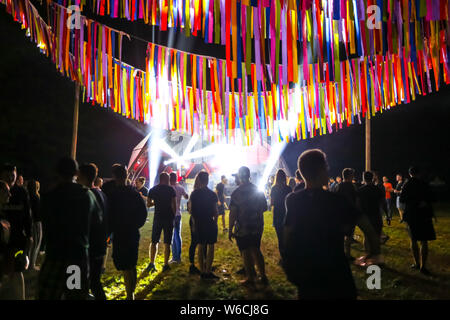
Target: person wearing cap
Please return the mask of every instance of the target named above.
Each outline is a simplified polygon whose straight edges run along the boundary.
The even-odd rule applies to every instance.
[[[242,282],[245,285],[254,286],[256,282],[256,277],[255,264],[260,274],[260,280],[265,285],[269,284],[265,271],[265,265],[264,258],[260,250],[260,246],[264,225],[263,213],[267,210],[267,202],[263,193],[259,191],[257,187],[250,182],[250,172],[249,168],[244,166],[239,169],[238,174],[240,182],[239,187],[231,194],[229,225],[229,239],[231,242],[234,236],[239,249],[242,253],[247,279]]]

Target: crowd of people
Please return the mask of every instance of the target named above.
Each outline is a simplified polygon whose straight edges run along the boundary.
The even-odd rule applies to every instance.
[[[114,266],[123,273],[127,299],[133,300],[137,283],[137,267],[141,227],[148,221],[149,208],[154,208],[148,266],[144,271],[150,273],[158,272],[155,262],[161,237],[164,243],[162,272],[170,271],[172,263],[181,263],[182,243],[182,219],[181,200],[188,200],[187,207],[190,217],[189,274],[198,274],[202,280],[215,280],[221,278],[214,273],[213,263],[220,222],[231,243],[235,240],[244,266],[237,272],[243,275],[242,285],[255,289],[258,282],[267,287],[269,280],[265,271],[265,261],[260,247],[264,228],[264,211],[273,210],[273,226],[278,237],[279,261],[289,281],[297,286],[299,298],[306,299],[341,298],[355,300],[357,293],[350,267],[351,263],[364,267],[374,264],[385,264],[380,245],[389,240],[383,231],[383,212],[389,226],[396,207],[401,221],[405,222],[409,232],[414,263],[412,267],[427,275],[428,241],[436,239],[433,223],[432,194],[418,167],[410,167],[408,180],[398,173],[395,188],[385,176],[380,182],[377,172],[365,171],[362,176],[362,183],[358,183],[353,169],[347,168],[335,179],[329,179],[326,155],[320,149],[304,151],[298,159],[298,169],[294,177],[289,179],[284,170],[280,168],[271,179],[265,196],[251,181],[250,168],[243,166],[235,176],[236,188],[227,202],[225,193],[227,178],[223,175],[213,191],[208,187],[210,176],[203,170],[197,174],[192,192],[188,195],[175,172],[159,174],[159,183],[150,189],[145,187],[145,178],[139,177],[133,186],[127,179],[128,175],[125,165],[115,164],[112,168],[112,179],[104,183],[98,175],[98,167],[92,163],[79,165],[73,158],[61,158],[56,167],[57,183],[52,189],[41,196],[39,182],[34,180],[24,181],[13,165],[6,164],[1,167],[0,178],[0,298],[25,299],[25,285],[23,273],[27,270],[35,270],[39,272],[36,298],[42,300],[65,299],[106,299],[101,277],[105,270],[106,258],[111,247]],[[351,244],[355,242],[355,226],[364,234],[365,255],[356,259],[351,254]],[[68,287],[68,278],[74,267],[78,270],[78,285]],[[36,264],[41,250],[45,252],[41,267]],[[228,227],[225,219],[226,208],[229,209]]]

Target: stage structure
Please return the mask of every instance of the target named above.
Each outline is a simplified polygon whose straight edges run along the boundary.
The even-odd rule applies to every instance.
[[[225,175],[228,179],[232,179],[232,175],[236,173],[240,167],[244,165],[250,168],[253,182],[259,183],[267,166],[272,146],[266,143],[249,146],[241,146],[206,142],[195,135],[193,136],[172,131],[165,131],[161,133],[157,141],[152,140],[153,130],[134,148],[131,154],[128,166],[129,179],[133,182],[140,176],[145,177],[153,185],[150,177],[152,153],[159,154],[157,167],[157,171],[153,176],[158,177],[160,172],[176,172],[179,179],[192,182],[198,172],[202,170],[207,171],[210,175],[210,180],[215,183],[219,181],[221,176]],[[290,177],[291,174],[281,154],[274,163],[273,168],[269,168],[271,174],[275,173],[276,169],[283,168]]]

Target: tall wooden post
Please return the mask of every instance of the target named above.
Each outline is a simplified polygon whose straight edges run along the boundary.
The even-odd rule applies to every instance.
[[[370,172],[371,168],[371,119],[370,119],[368,114],[366,114],[365,123],[365,170]]]
[[[78,128],[79,108],[79,102],[80,86],[78,82],[76,82],[75,85],[75,100],[74,104],[73,125],[72,141],[71,152],[71,157],[76,160],[77,142]]]

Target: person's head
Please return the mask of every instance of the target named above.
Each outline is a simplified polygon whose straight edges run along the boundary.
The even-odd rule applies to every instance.
[[[16,180],[15,185],[22,187],[24,186],[24,177],[22,175],[18,175]]]
[[[335,179],[334,178],[330,178],[329,180],[329,184],[331,184],[335,182]]]
[[[78,172],[78,164],[76,160],[69,157],[63,157],[58,161],[56,169],[56,173],[57,173],[60,180],[65,181],[73,181]]]
[[[389,181],[387,177],[385,176],[383,176],[382,181],[383,179],[383,183],[387,183]]]
[[[374,181],[374,175],[373,173],[369,171],[365,171],[363,174],[363,180],[365,184],[372,184]]]
[[[10,164],[4,164],[1,169],[0,175],[0,179],[7,183],[8,184],[10,188],[15,184],[17,176],[17,172],[16,167]]]
[[[308,189],[308,185],[311,187],[321,187],[327,185],[328,181],[328,167],[325,153],[318,149],[313,149],[302,152],[298,159],[298,167]]]
[[[410,176],[413,177],[419,177],[421,175],[421,171],[419,167],[415,166],[411,166],[408,171]]]
[[[239,178],[242,184],[243,183],[248,183],[250,180],[250,169],[248,167],[244,166],[243,166],[239,168],[238,173]]]
[[[403,177],[401,173],[398,173],[396,176],[396,181],[398,181],[398,182],[403,180]]]
[[[295,173],[295,177],[296,183],[300,183],[303,182],[303,181],[300,171],[297,169]]]
[[[177,183],[178,179],[178,177],[176,173],[175,172],[171,172],[170,175],[170,183],[171,185],[175,185]]]
[[[197,174],[196,178],[198,186],[196,187],[201,188],[202,188],[207,186],[209,182],[209,174],[205,171],[201,171]]]
[[[335,183],[339,183],[338,184],[342,182],[342,178],[339,176],[337,176],[335,180],[337,182]]]
[[[159,176],[159,180],[161,185],[168,185],[169,183],[169,174],[166,172],[162,172]]]
[[[30,195],[38,195],[39,197],[40,185],[39,181],[35,180],[36,179],[32,179],[28,181],[27,186],[27,190]]]
[[[103,184],[103,179],[99,177],[97,177],[94,182],[95,187],[99,188],[100,189],[102,188]]]
[[[112,167],[112,175],[114,180],[120,184],[126,185],[127,176],[127,172],[126,167],[120,164],[114,164]]]
[[[11,196],[9,184],[7,182],[0,180],[0,205],[3,205],[8,203]]]
[[[82,164],[79,168],[78,182],[83,185],[90,188],[93,187],[95,179],[96,179],[98,174],[98,170],[97,166],[93,163],[88,163],[90,164],[85,163],[87,164]]]
[[[294,177],[290,177],[289,179],[288,186],[292,189],[294,189],[296,185],[296,182]]]
[[[275,176],[275,180],[274,184],[277,185],[287,185],[287,176],[284,170],[282,169],[278,169]]]
[[[225,175],[222,175],[221,177],[221,181],[223,184],[227,184],[227,180]]]
[[[346,181],[350,181],[350,183],[353,179],[354,175],[354,170],[351,168],[345,168],[342,172],[342,176],[345,182]]]
[[[146,180],[145,177],[140,177],[136,179],[136,187],[137,189],[141,189],[145,184]]]

